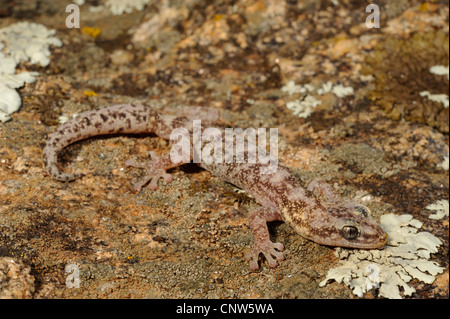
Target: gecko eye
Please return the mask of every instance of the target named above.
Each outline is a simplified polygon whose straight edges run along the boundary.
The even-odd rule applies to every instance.
[[[360,233],[358,228],[354,226],[343,226],[341,230],[341,236],[345,238],[346,239],[354,239],[358,237]]]
[[[361,205],[356,205],[354,208],[357,213],[364,217],[368,217],[370,214],[370,209],[368,207]]]

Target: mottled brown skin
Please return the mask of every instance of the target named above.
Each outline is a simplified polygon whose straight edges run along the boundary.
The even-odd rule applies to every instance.
[[[323,245],[369,249],[382,248],[387,241],[387,234],[370,217],[370,212],[368,208],[340,197],[331,186],[320,180],[313,181],[306,190],[300,186],[298,181],[287,168],[280,163],[275,173],[267,174],[260,173],[265,164],[233,163],[208,163],[202,162],[197,164],[214,175],[249,192],[261,206],[250,213],[249,221],[254,237],[254,245],[246,257],[250,262],[250,268],[254,270],[258,269],[258,259],[261,252],[265,256],[270,267],[276,267],[277,262],[284,260],[283,244],[270,242],[267,222],[278,220],[282,220],[288,223],[302,236]],[[160,114],[149,108],[138,105],[117,105],[83,113],[59,127],[49,138],[43,152],[45,166],[52,177],[61,181],[70,181],[83,175],[61,173],[57,167],[57,155],[65,147],[77,141],[99,135],[123,133],[153,133],[165,139],[170,139],[170,132],[176,128],[185,128],[192,133],[192,125],[187,117],[176,118]],[[160,158],[152,154],[152,160],[144,163],[127,160],[126,165],[145,169],[146,173],[140,182],[133,184],[138,192],[148,183],[150,189],[156,189],[158,180],[162,178],[168,183],[174,178],[165,171],[184,163],[173,163],[168,153]],[[209,117],[212,113],[208,111],[202,112],[197,109],[190,118],[204,116]]]

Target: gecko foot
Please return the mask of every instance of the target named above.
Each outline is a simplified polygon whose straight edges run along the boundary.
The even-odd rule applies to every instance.
[[[138,168],[142,168],[146,170],[145,176],[141,178],[139,182],[133,183],[134,190],[138,192],[150,181],[147,187],[153,190],[157,190],[157,182],[162,177],[167,184],[173,180],[173,176],[167,173],[162,159],[153,151],[150,151],[149,154],[153,160],[144,162],[140,162],[133,160],[127,160],[124,165]]]
[[[246,260],[250,261],[250,269],[254,271],[259,269],[258,260],[259,254],[262,253],[265,257],[267,259],[268,263],[271,268],[275,268],[279,262],[284,261],[284,256],[282,252],[284,250],[284,246],[280,243],[274,243],[269,240],[262,243],[255,243],[251,249],[245,256]]]

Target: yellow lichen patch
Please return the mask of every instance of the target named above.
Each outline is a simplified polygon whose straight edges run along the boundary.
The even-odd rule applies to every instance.
[[[86,26],[81,29],[81,33],[87,35],[91,36],[91,37],[95,38],[100,34],[100,30],[99,28],[95,28]]]
[[[422,12],[424,12],[431,11],[431,12],[435,11],[440,7],[438,6],[440,5],[427,2],[425,2],[420,5],[419,4],[418,10]]]
[[[427,11],[427,3],[422,3],[419,7],[419,11],[423,12]]]
[[[211,19],[214,21],[218,21],[222,19],[223,19],[224,15],[222,14],[217,14]]]
[[[84,93],[85,96],[96,96],[98,95],[95,91],[91,90],[85,90]]]

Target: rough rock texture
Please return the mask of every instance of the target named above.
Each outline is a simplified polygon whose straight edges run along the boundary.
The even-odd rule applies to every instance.
[[[30,274],[31,268],[16,260],[9,257],[0,257],[0,299],[27,299],[31,298],[35,290],[34,282],[35,278]]]
[[[373,75],[375,79],[375,88],[368,96],[383,108],[389,118],[396,120],[404,119],[410,121],[427,124],[435,127],[442,132],[449,133],[449,107],[421,96],[420,92],[429,91],[433,94],[449,94],[449,81],[447,77],[430,73],[430,68],[437,65],[448,65],[449,57],[449,36],[441,31],[425,33],[416,33],[407,39],[390,36],[381,41],[375,48],[374,52],[369,55],[366,60],[366,65],[362,73],[368,75]]]
[[[448,172],[443,164],[449,155],[449,137],[440,116],[447,113],[425,97],[409,95],[424,91],[444,94],[445,76],[431,74],[427,68],[444,61],[422,62],[430,57],[427,46],[421,52],[416,46],[431,43],[441,58],[445,49],[436,47],[432,39],[448,39],[448,1],[379,1],[382,16],[380,29],[366,29],[366,1],[278,1],[273,0],[153,1],[142,11],[133,10],[130,14],[112,15],[110,10],[92,11],[90,7],[106,1],[88,1],[80,7],[81,29],[68,29],[65,25],[65,1],[31,0],[19,1],[0,9],[0,28],[22,21],[44,24],[65,44],[61,47],[51,47],[50,65],[43,67],[23,62],[17,71],[39,71],[39,78],[18,91],[24,105],[5,123],[0,123],[0,256],[28,265],[35,280],[35,298],[356,298],[347,286],[333,282],[321,288],[319,284],[338,263],[334,248],[318,245],[302,238],[284,223],[269,223],[272,240],[284,243],[286,260],[273,270],[263,261],[260,272],[250,272],[244,256],[252,242],[246,214],[255,204],[253,199],[197,167],[189,165],[172,171],[175,180],[169,184],[160,183],[157,191],[144,190],[137,194],[132,191],[132,182],[143,172],[124,166],[126,159],[144,160],[151,149],[160,154],[170,151],[168,143],[153,136],[117,136],[80,142],[68,148],[60,157],[63,171],[85,171],[88,175],[71,183],[62,183],[48,178],[43,167],[42,150],[48,135],[59,125],[59,119],[111,104],[136,103],[179,111],[186,105],[214,107],[223,111],[225,127],[279,128],[279,157],[306,184],[318,176],[326,179],[343,195],[357,200],[370,208],[375,219],[389,213],[397,215],[409,214],[424,224],[420,230],[432,233],[443,243],[429,259],[445,269],[432,284],[413,281],[409,284],[416,290],[409,298],[448,298],[448,217],[430,220],[427,206],[448,198],[449,187]],[[302,99],[302,93],[290,95],[281,89],[291,81],[296,85],[313,87],[314,99],[320,102],[305,119],[295,116],[286,103]],[[331,92],[317,94],[330,82],[335,86],[352,87],[353,93],[341,98]],[[78,265],[80,288],[66,286],[68,265]],[[372,72],[366,72],[374,56],[387,55]],[[405,82],[387,84],[388,91],[379,90],[384,77]],[[395,119],[385,106],[393,101],[400,114]],[[362,295],[366,298],[379,298],[376,288]],[[409,107],[415,100],[418,113]]]

